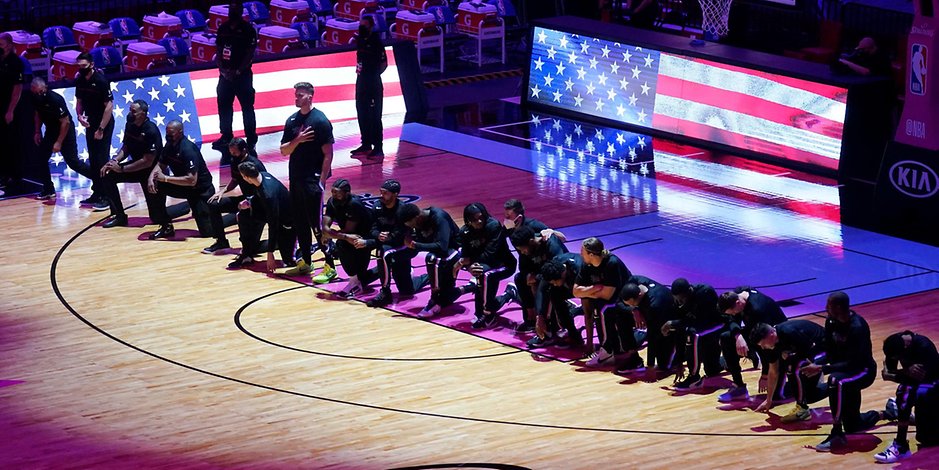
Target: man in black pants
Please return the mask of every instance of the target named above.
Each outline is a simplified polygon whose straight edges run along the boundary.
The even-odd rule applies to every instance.
[[[723,369],[720,363],[721,352],[719,338],[725,327],[724,318],[717,309],[718,296],[712,286],[705,284],[691,284],[686,278],[677,278],[672,283],[671,290],[675,303],[677,319],[666,322],[663,326],[661,332],[663,336],[677,335],[676,342],[679,346],[684,343],[683,351],[688,373],[686,378],[682,370],[677,374],[674,386],[677,390],[687,390],[699,388],[704,383],[699,371],[703,365],[706,376],[717,376]]]
[[[829,295],[826,307],[828,315],[825,324],[825,340],[826,356],[819,362],[802,366],[802,372],[809,377],[823,373],[828,375],[827,390],[833,421],[833,427],[829,437],[815,447],[818,452],[827,452],[843,447],[848,443],[844,432],[859,432],[870,428],[881,418],[880,413],[876,411],[860,413],[861,397],[861,390],[870,386],[875,379],[877,366],[873,357],[869,325],[862,317],[850,309],[849,296],[843,292],[836,292]]]
[[[509,238],[518,253],[519,263],[519,271],[515,277],[516,286],[510,285],[515,291],[520,304],[523,309],[523,323],[518,327],[518,331],[530,331],[534,326],[538,337],[544,337],[545,330],[537,330],[536,298],[539,294],[538,288],[540,281],[538,277],[544,263],[568,251],[560,238],[553,233],[546,236],[535,232],[529,225],[522,225],[512,230]]]
[[[252,63],[258,41],[257,33],[253,25],[243,19],[243,2],[234,0],[229,4],[228,19],[219,26],[216,39],[216,63],[219,69],[219,81],[217,87],[217,102],[221,137],[212,144],[213,149],[222,151],[233,137],[234,99],[238,99],[243,117],[245,138],[249,148],[254,149],[258,140],[256,128],[255,106],[255,91],[253,83]]]
[[[604,249],[603,242],[594,236],[583,241],[581,251],[583,265],[576,279],[573,290],[574,296],[581,299],[585,317],[586,331],[586,353],[590,354],[585,366],[596,367],[615,359],[617,354],[623,354],[626,364],[617,371],[629,372],[642,370],[644,366],[641,358],[637,352],[638,347],[634,333],[635,319],[627,307],[619,301],[619,293],[631,275],[630,271],[617,256]],[[601,343],[601,348],[593,352],[592,324],[594,320],[599,320],[598,330]]]
[[[463,217],[465,224],[460,230],[461,256],[453,268],[454,279],[460,270],[465,268],[473,277],[474,281],[468,290],[473,290],[475,295],[475,312],[476,318],[472,324],[472,328],[479,329],[491,326],[497,318],[499,311],[509,299],[516,295],[510,288],[502,297],[497,295],[500,281],[511,277],[515,272],[517,262],[508,247],[503,227],[488,211],[482,203],[474,202],[465,207]]]
[[[83,127],[89,155],[89,163],[92,175],[92,195],[80,203],[91,204],[96,211],[108,210],[110,201],[106,200],[108,190],[102,186],[111,183],[102,183],[103,174],[102,169],[109,160],[111,144],[114,130],[113,109],[113,98],[109,82],[101,71],[94,68],[93,58],[88,52],[77,55],[76,65],[80,68],[75,80],[76,113],[79,124]]]
[[[243,179],[238,167],[241,163],[250,162],[254,164],[258,171],[266,171],[263,164],[257,157],[254,151],[248,148],[246,141],[240,138],[234,138],[229,144],[228,151],[232,159],[230,169],[230,179],[227,184],[219,189],[208,201],[208,206],[214,220],[221,220],[224,213],[237,213],[237,221],[239,229],[239,238],[242,244],[241,254],[228,266],[232,269],[252,264],[255,256],[259,253],[258,246],[264,222],[263,210],[259,208],[251,211],[245,210],[239,210],[238,205],[246,198],[255,194],[256,188]],[[210,254],[230,246],[225,234],[225,227],[223,223],[213,227],[215,243],[204,249],[203,253]]]
[[[302,259],[298,261],[295,267],[288,270],[283,274],[290,276],[307,275],[312,272],[312,250],[313,234],[321,242],[321,228],[323,205],[323,193],[326,181],[330,177],[334,142],[332,125],[325,115],[312,104],[314,89],[309,82],[300,82],[294,85],[295,93],[295,104],[300,110],[288,119],[285,125],[280,151],[283,156],[289,156],[289,184],[295,227]],[[317,283],[329,282],[337,276],[331,256],[327,255],[326,264],[322,273],[312,280]]]
[[[209,211],[207,201],[214,193],[213,177],[207,168],[199,147],[185,137],[183,126],[179,121],[170,121],[166,127],[166,144],[162,150],[161,155],[148,180],[148,191],[156,196],[152,200],[156,205],[151,212],[156,219],[152,221],[161,225],[160,229],[150,235],[150,239],[169,238],[176,233],[166,209],[166,196],[187,200],[201,236],[208,237],[220,230],[223,225],[220,213]]]
[[[767,391],[765,400],[756,408],[756,412],[767,412],[773,407],[775,392],[782,383],[780,379],[784,374],[795,387],[796,405],[792,411],[780,419],[784,424],[811,419],[811,414],[808,405],[825,397],[819,385],[819,374],[809,378],[802,371],[802,367],[810,363],[820,361],[825,348],[825,330],[823,326],[807,320],[788,320],[773,326],[763,323],[757,324],[751,331],[750,343],[760,347],[768,367]]]
[[[720,343],[727,370],[731,373],[734,385],[729,391],[719,396],[719,402],[727,402],[739,400],[749,400],[749,393],[746,385],[743,381],[740,359],[749,356],[755,364],[760,362],[756,345],[749,343],[750,333],[755,325],[759,323],[775,325],[785,321],[786,317],[775,300],[753,288],[747,287],[739,287],[733,291],[726,292],[719,298],[718,309],[729,317],[727,331],[721,334]],[[763,391],[767,374],[766,366],[764,363],[759,390]]]
[[[374,19],[370,16],[364,16],[360,21],[358,32],[356,39],[357,55],[355,97],[357,114],[361,137],[361,145],[352,151],[352,155],[366,155],[370,157],[383,157],[382,117],[383,97],[383,85],[381,79],[381,74],[387,65],[387,58],[378,33],[374,29]]]
[[[402,186],[397,180],[388,179],[381,185],[379,202],[373,209],[373,225],[370,236],[366,242],[370,248],[378,248],[379,258],[375,271],[376,277],[382,281],[378,295],[365,303],[370,307],[382,307],[392,302],[390,286],[393,279],[400,295],[410,296],[429,283],[429,275],[411,276],[411,261],[419,252],[405,246],[405,236],[410,230],[404,224],[400,217],[399,210],[402,205],[398,197]]]
[[[537,311],[536,326],[536,331],[544,331],[542,335],[537,335],[527,342],[528,347],[532,348],[543,347],[555,344],[563,348],[571,347],[578,348],[583,348],[584,343],[579,330],[575,325],[573,320],[576,315],[583,314],[582,307],[574,306],[570,301],[574,296],[573,290],[577,276],[583,266],[583,260],[579,254],[573,253],[563,253],[544,264],[540,272],[540,281],[535,301]],[[566,341],[562,341],[559,332],[561,326],[567,331]]]
[[[140,184],[146,201],[151,222],[158,223],[159,216],[156,211],[157,199],[148,189],[151,172],[162,149],[162,137],[158,128],[148,117],[149,104],[143,100],[135,100],[129,108],[129,117],[126,123],[122,145],[114,159],[107,161],[99,170],[102,200],[109,204],[111,211],[111,219],[104,223],[104,228],[127,225],[128,220],[117,187],[117,182],[134,182]]]
[[[399,213],[401,220],[413,232],[405,237],[405,246],[419,252],[427,252],[425,262],[432,292],[429,302],[417,315],[421,318],[429,318],[437,314],[441,309],[450,305],[462,294],[461,290],[455,287],[454,267],[460,258],[459,229],[449,214],[441,208],[431,207],[422,210],[415,205],[409,203],[402,206]]]
[[[883,347],[886,358],[882,375],[885,380],[899,383],[895,401],[888,400],[887,414],[894,410],[898,425],[896,438],[888,448],[875,455],[875,461],[882,463],[894,463],[911,455],[907,434],[913,408],[919,404],[921,400],[930,395],[936,396],[936,387],[939,387],[939,354],[934,344],[928,337],[907,331],[891,335],[885,339]],[[928,423],[924,416],[920,415],[921,420],[917,427],[917,437],[921,446],[935,444],[938,436],[928,436],[933,438],[933,442],[924,442],[924,437],[929,435],[924,431],[927,427],[934,431],[937,427],[935,423]],[[897,369],[899,364],[903,369]]]
[[[293,212],[290,207],[291,201],[290,195],[286,187],[268,172],[261,172],[253,162],[244,162],[237,166],[245,181],[257,188],[255,195],[248,197],[239,203],[239,210],[259,211],[263,216],[268,226],[268,241],[260,243],[259,250],[267,250],[266,267],[267,272],[273,274],[275,266],[274,250],[279,249],[283,263],[289,265],[294,262],[293,255],[294,246],[296,242],[296,234],[293,228]]]
[[[63,97],[56,92],[48,90],[47,83],[41,78],[37,77],[32,80],[30,89],[35,113],[34,117],[35,127],[34,140],[40,150],[40,169],[43,189],[37,198],[41,200],[51,199],[56,197],[55,187],[52,181],[48,161],[54,153],[61,153],[67,165],[76,172],[89,179],[93,179],[90,166],[78,158],[75,126],[70,113]],[[45,135],[41,134],[43,124],[46,129]]]
[[[668,287],[664,286],[645,276],[636,275],[631,277],[621,290],[621,300],[628,306],[632,308],[632,312],[638,328],[647,328],[647,367],[656,366],[659,371],[667,372],[671,370],[676,351],[675,336],[662,336],[661,331],[662,327],[666,322],[678,319],[674,304],[674,299]]]
[[[0,154],[4,156],[0,164],[3,180],[4,194],[9,195],[22,191],[21,187],[22,151],[19,144],[23,140],[17,131],[16,110],[19,104],[27,79],[24,63],[15,52],[12,37],[9,33],[1,33],[0,38],[0,140],[5,148]]]
[[[326,204],[323,226],[324,230],[324,237],[337,240],[336,246],[341,264],[349,278],[347,285],[337,294],[348,299],[361,293],[364,287],[375,279],[375,273],[367,268],[371,258],[371,249],[367,247],[366,237],[370,236],[372,225],[371,211],[365,206],[360,197],[351,193],[351,185],[347,179],[340,178],[333,183],[331,191],[332,195]],[[339,228],[331,228],[334,222]]]

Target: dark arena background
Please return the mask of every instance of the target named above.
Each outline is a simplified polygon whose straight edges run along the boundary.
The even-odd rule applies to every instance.
[[[402,201],[445,209],[461,227],[464,206],[479,201],[501,222],[505,200],[521,199],[528,215],[563,233],[568,250],[579,254],[583,240],[596,236],[635,273],[667,286],[680,276],[722,292],[749,285],[777,300],[786,317],[824,324],[828,295],[842,290],[869,325],[878,378],[863,391],[861,410],[883,410],[898,386],[881,378],[884,338],[907,329],[939,341],[939,230],[939,153],[934,86],[935,1],[729,0],[728,34],[712,37],[698,1],[660,0],[651,28],[637,29],[627,2],[499,0],[473,4],[439,0],[266,0],[244,4],[261,37],[254,70],[259,157],[272,175],[287,184],[290,159],[279,152],[285,121],[296,110],[293,85],[304,80],[314,84],[313,104],[331,120],[335,140],[331,182],[344,177],[368,203],[376,205],[385,179],[400,180]],[[582,350],[554,345],[532,349],[519,303],[508,303],[487,328],[474,328],[474,296],[466,295],[431,318],[419,318],[430,289],[374,309],[365,304],[379,293],[375,283],[351,300],[337,295],[348,279],[341,265],[334,281],[315,285],[309,277],[266,273],[263,259],[241,270],[227,267],[240,250],[238,226],[226,218],[230,248],[202,255],[212,238],[201,238],[185,201],[170,199],[176,235],[156,240],[140,185],[120,184],[129,226],[103,229],[107,214],[79,204],[91,194],[91,182],[68,167],[60,153],[40,162],[28,82],[12,124],[18,144],[3,155],[21,162],[24,184],[4,187],[0,203],[0,452],[8,468],[269,468],[416,469],[869,467],[894,438],[898,423],[883,419],[830,454],[814,449],[833,429],[828,400],[814,402],[808,421],[782,421],[794,404],[791,394],[767,413],[755,411],[765,397],[756,365],[743,359],[750,400],[718,402],[732,384],[729,372],[706,378],[701,388],[677,390],[673,372],[615,373],[613,366],[588,367]],[[145,100],[162,135],[171,121],[183,122],[185,137],[199,146],[217,188],[229,182],[230,168],[212,144],[220,135],[211,24],[224,18],[213,1],[0,0],[0,31],[11,31],[13,50],[62,97],[75,118],[75,57],[80,49],[109,45],[119,54],[108,64],[115,123],[110,155],[121,147],[132,101]],[[349,154],[361,144],[355,103],[356,53],[353,34],[363,14],[375,18],[389,62],[383,78],[384,158]],[[835,65],[865,37],[874,37],[890,66],[880,74],[860,75]],[[917,425],[909,430],[913,453],[896,468],[937,468],[939,450],[917,444]],[[57,197],[38,201],[42,165],[49,164]],[[934,400],[914,413],[924,433],[937,422]],[[181,40],[150,58],[133,43],[159,43],[164,36]],[[143,37],[121,37],[108,21],[135,21]],[[77,126],[79,158],[89,159],[84,127]],[[240,104],[235,104],[234,135],[244,136]],[[426,273],[422,255],[411,260],[414,275]],[[315,253],[314,275],[324,266],[322,253]],[[472,277],[461,270],[458,286]]]

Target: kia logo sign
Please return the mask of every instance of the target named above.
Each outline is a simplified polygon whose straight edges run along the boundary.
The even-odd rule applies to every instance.
[[[931,168],[924,164],[916,161],[909,160],[905,160],[896,163],[890,168],[889,175],[890,180],[894,187],[900,192],[908,196],[916,198],[927,198],[936,194],[939,189],[939,177]]]

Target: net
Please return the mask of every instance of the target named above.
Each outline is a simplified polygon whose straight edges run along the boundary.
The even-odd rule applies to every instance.
[[[702,31],[714,39],[726,36],[729,31],[729,14],[732,0],[699,0],[702,11]]]

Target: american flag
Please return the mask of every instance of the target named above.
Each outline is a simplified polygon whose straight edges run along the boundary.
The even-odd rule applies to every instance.
[[[646,128],[650,128],[836,170],[840,156],[847,95],[846,89],[654,50],[637,46],[537,27],[534,31],[527,97],[529,101]]]
[[[356,119],[354,96],[355,92],[355,51],[257,63],[253,66],[258,134],[281,132],[287,119],[295,110],[293,84],[302,81],[310,82],[315,86],[314,106],[324,112],[334,124]],[[165,136],[165,125],[174,120],[182,122],[188,138],[199,145],[213,141],[220,137],[216,89],[218,74],[216,68],[183,73],[162,74],[129,80],[113,81],[111,87],[114,100],[115,131],[111,144],[111,156],[120,148],[130,104],[140,98],[149,104],[149,115]],[[384,114],[404,113],[406,109],[392,50],[389,46],[387,50],[389,65],[382,77],[384,84]],[[243,122],[239,104],[236,99],[233,125],[235,136],[243,136]],[[88,157],[84,127],[77,126],[79,156],[85,161]],[[75,88],[55,90],[63,95],[73,116],[75,116]],[[61,155],[54,155],[50,161],[54,173],[62,172],[65,166]]]

